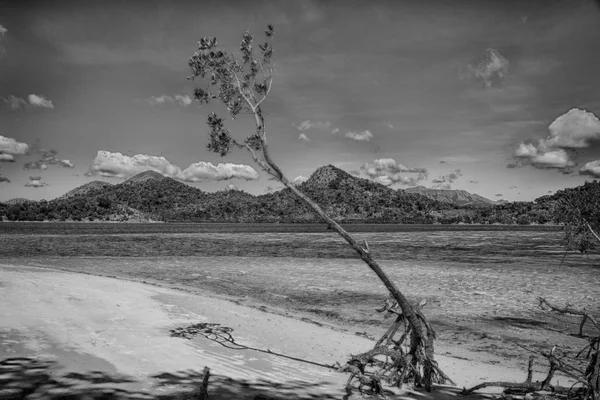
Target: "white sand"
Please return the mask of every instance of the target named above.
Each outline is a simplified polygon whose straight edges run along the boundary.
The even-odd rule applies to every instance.
[[[278,315],[271,314],[222,300],[134,282],[95,276],[0,264],[0,331],[5,339],[0,340],[0,358],[28,355],[57,360],[68,371],[81,372],[95,370],[124,374],[135,378],[140,383],[130,386],[159,391],[181,387],[176,385],[156,389],[153,374],[191,370],[201,373],[204,366],[208,366],[217,381],[218,376],[251,382],[263,380],[285,384],[300,381],[318,384],[318,387],[301,389],[308,392],[334,394],[341,399],[347,375],[320,367],[248,350],[229,350],[200,336],[190,341],[169,336],[169,329],[200,322],[216,322],[234,329],[233,336],[241,343],[327,364],[344,363],[349,353],[358,353],[372,348],[373,342],[364,338]],[[464,360],[445,355],[436,355],[440,366],[460,386],[469,386],[488,380],[522,381],[525,372],[504,366],[488,364],[477,360]],[[437,389],[438,397],[455,397],[456,390]],[[249,392],[236,398],[254,398]]]

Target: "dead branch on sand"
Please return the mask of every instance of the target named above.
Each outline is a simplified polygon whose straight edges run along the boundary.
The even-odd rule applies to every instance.
[[[549,362],[550,366],[547,375],[543,381],[532,382],[532,376],[534,355],[530,356],[529,361],[527,378],[523,383],[505,382],[485,382],[468,389],[464,389],[461,394],[467,395],[486,387],[505,387],[504,393],[511,394],[523,394],[541,391],[550,391],[554,397],[564,397],[569,399],[596,400],[600,399],[600,326],[594,317],[584,309],[577,309],[568,305],[561,307],[552,304],[540,296],[539,301],[539,307],[561,315],[581,316],[578,333],[572,335],[589,340],[589,344],[582,349],[575,357],[576,358],[587,352],[585,357],[588,361],[587,367],[583,370],[574,366],[564,357],[560,358],[555,354],[556,346],[552,348],[550,352],[540,352]],[[562,373],[576,382],[571,387],[553,386],[551,381],[557,371]],[[596,336],[585,334],[584,330],[588,321],[597,331]]]

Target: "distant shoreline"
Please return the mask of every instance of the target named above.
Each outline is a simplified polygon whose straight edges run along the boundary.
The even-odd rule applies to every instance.
[[[295,231],[319,233],[330,230],[326,224],[320,223],[264,223],[252,222],[244,223],[212,222],[131,222],[103,221],[0,221],[0,233],[2,233],[2,226],[17,226],[21,224],[31,226],[40,225],[40,227],[52,225],[60,226],[77,225],[92,225],[96,226],[103,225],[112,226],[116,225],[125,226],[157,225],[174,226],[180,225],[190,228],[197,227],[200,231],[204,228],[219,228],[239,232],[254,232],[254,228],[260,227],[261,232],[286,232]],[[563,231],[563,225],[512,225],[490,224],[378,224],[356,223],[341,223],[343,227],[350,232],[403,232],[426,231],[505,231],[509,232],[522,231],[538,231],[542,232]]]

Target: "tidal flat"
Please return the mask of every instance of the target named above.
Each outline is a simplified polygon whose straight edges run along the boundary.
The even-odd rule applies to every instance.
[[[3,264],[39,267],[135,280],[221,297],[269,312],[291,316],[370,337],[381,335],[391,321],[376,311],[387,297],[385,289],[370,270],[338,236],[321,225],[302,225],[154,224],[0,223],[0,256]],[[414,302],[426,301],[423,311],[436,328],[441,349],[450,353],[458,347],[507,359],[518,357],[525,363],[528,357],[520,346],[542,349],[558,343],[567,353],[579,350],[583,341],[557,332],[570,326],[537,306],[539,296],[559,305],[570,304],[600,315],[600,254],[565,253],[562,232],[554,227],[410,226],[358,225],[351,228],[360,241],[366,240],[374,256],[402,291]]]

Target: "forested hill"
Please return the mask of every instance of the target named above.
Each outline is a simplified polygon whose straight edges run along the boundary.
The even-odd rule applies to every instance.
[[[295,197],[288,188],[272,193],[256,196],[237,190],[231,190],[209,193],[151,171],[146,171],[118,184],[95,181],[79,187],[56,199],[48,201],[27,201],[20,199],[14,202],[0,203],[0,219],[37,221],[50,220],[150,221],[221,222],[295,222],[308,223],[321,221],[303,202]],[[557,206],[560,202],[561,191],[552,196],[545,196],[533,202],[521,202],[484,206],[470,204],[461,206],[402,190],[395,190],[372,181],[355,177],[330,165],[316,170],[309,179],[298,187],[336,219],[343,222],[384,223],[493,223],[519,224],[557,222]],[[598,190],[599,183],[593,182],[580,187],[585,191]]]

